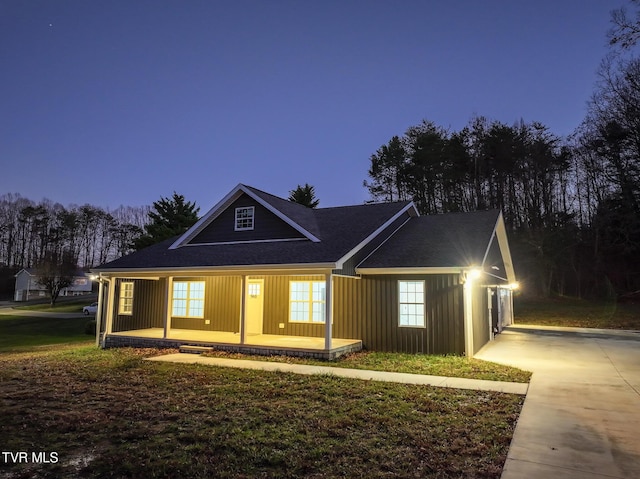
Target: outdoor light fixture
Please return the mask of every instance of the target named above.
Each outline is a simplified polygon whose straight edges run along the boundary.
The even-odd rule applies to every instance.
[[[467,278],[472,280],[475,279],[479,278],[481,276],[482,272],[480,269],[475,268],[468,271],[467,276]]]
[[[520,287],[518,282],[514,282],[507,285],[508,288],[512,290],[516,290]]]

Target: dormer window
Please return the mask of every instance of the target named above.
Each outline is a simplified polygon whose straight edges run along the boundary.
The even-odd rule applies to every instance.
[[[235,231],[245,231],[254,229],[254,206],[248,207],[240,207],[235,209]]]

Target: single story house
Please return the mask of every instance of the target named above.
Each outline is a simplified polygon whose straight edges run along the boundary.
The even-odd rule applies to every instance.
[[[502,213],[495,211],[420,216],[412,201],[311,209],[246,185],[238,184],[182,236],[152,246],[93,269],[100,282],[97,336],[96,340],[101,347],[134,346],[212,346],[218,349],[266,354],[308,355],[330,359],[358,349],[415,353],[474,355],[503,325],[511,323],[511,289],[515,279]]]
[[[15,276],[16,279],[15,284],[14,301],[26,301],[37,298],[42,298],[47,295],[47,291],[45,287],[38,282],[39,276],[36,268],[23,268]],[[61,290],[60,296],[72,296],[88,294],[92,291],[92,282],[84,273],[79,271],[74,277],[71,285]]]

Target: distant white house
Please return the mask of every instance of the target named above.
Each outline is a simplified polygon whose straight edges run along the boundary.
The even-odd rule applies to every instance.
[[[24,268],[16,274],[14,301],[24,301],[47,296],[46,288],[38,282],[37,270],[34,268]],[[92,292],[92,283],[89,277],[79,271],[76,276],[74,276],[72,285],[62,290],[59,296],[72,296],[86,294]]]

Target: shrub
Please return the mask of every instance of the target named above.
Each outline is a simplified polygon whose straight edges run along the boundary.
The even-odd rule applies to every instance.
[[[95,319],[86,323],[85,328],[85,334],[90,335],[94,335],[95,337],[96,331],[96,321]]]

